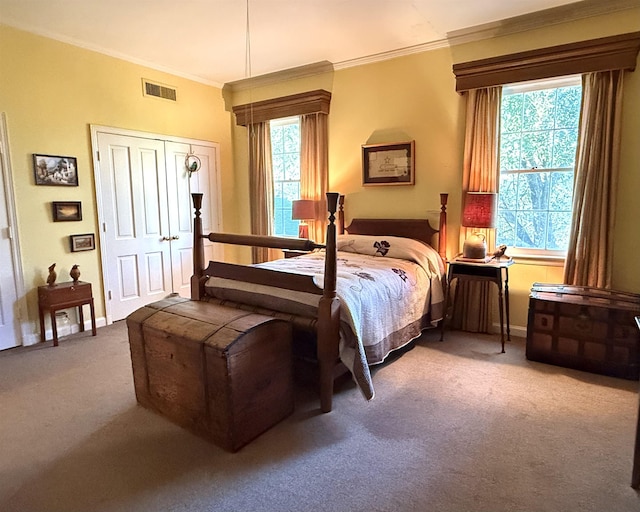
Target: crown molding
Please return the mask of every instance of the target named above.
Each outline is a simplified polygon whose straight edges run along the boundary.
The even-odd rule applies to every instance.
[[[313,64],[266,75],[252,79],[230,82],[233,91],[248,89],[262,83],[257,80],[268,78],[264,85],[288,79],[288,71],[294,71],[292,78],[297,78],[295,71],[300,69],[306,72],[305,76],[364,65],[462,44],[540,28],[546,26],[564,23],[586,18],[632,9],[640,7],[640,0],[583,0],[569,4],[472,27],[447,33],[445,38],[439,40],[353,59],[332,63],[325,61],[327,66],[314,73]]]
[[[4,19],[0,23],[11,28],[49,39],[113,58],[181,78],[213,87],[222,88],[223,84],[205,78],[201,76],[182,72],[173,68],[161,65],[123,53],[85,42],[71,37],[63,36],[52,31],[35,29],[32,27],[11,19]]]
[[[357,66],[373,63],[461,44],[492,38],[586,18],[639,8],[640,0],[583,0],[568,4],[495,22],[479,25],[465,29],[447,32],[445,37],[439,40],[335,63],[324,61],[296,67],[262,75],[221,84],[203,77],[182,72],[122,53],[60,35],[48,30],[38,30],[8,18],[3,19],[2,23],[8,26],[54,40],[152,69],[203,84],[236,92],[295,79],[303,78]]]
[[[225,83],[223,91],[235,92],[257,88],[295,79],[299,79],[331,72],[334,70],[334,65],[328,61],[319,61],[319,62],[287,69],[275,72]]]
[[[334,69],[338,70],[388,60],[395,58],[438,49],[442,48],[446,48],[450,46],[448,40],[442,39],[435,41],[380,53],[364,57],[342,61],[334,64]]]
[[[544,27],[617,12],[640,7],[640,0],[583,0],[572,3],[494,22],[454,31],[447,32],[447,42],[452,46],[536,29]]]

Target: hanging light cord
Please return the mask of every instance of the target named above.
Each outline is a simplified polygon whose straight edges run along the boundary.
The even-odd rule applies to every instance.
[[[250,79],[252,75],[251,62],[251,42],[250,19],[250,0],[246,0],[246,24],[245,29],[246,33],[245,44],[245,75],[247,79]],[[250,87],[249,92],[249,101],[248,105],[249,111],[249,119],[247,135],[248,135],[249,141],[254,134],[253,133],[254,128],[253,125],[253,108],[252,91]]]
[[[246,0],[246,36],[245,47],[246,51],[245,58],[245,74],[249,79],[251,76],[251,48],[250,27],[249,4],[249,0]]]

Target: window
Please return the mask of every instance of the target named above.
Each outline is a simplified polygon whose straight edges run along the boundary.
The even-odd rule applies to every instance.
[[[579,76],[567,78],[504,86],[500,114],[498,227],[496,233],[496,244],[504,244],[513,249],[512,254],[551,255],[563,255],[567,252],[570,231],[575,160],[581,99],[581,82]]]
[[[252,213],[252,228],[256,234],[298,237],[298,222],[291,219],[292,201],[300,198],[302,124],[302,115],[317,114],[315,121],[321,118],[325,121],[329,113],[331,93],[322,89],[318,89],[296,94],[233,106],[237,125],[242,126],[269,122],[272,149],[271,156],[273,175],[273,191],[274,201],[273,208],[274,214],[272,231],[264,215],[267,208],[260,190],[250,190],[250,200],[255,209]],[[305,151],[310,160],[327,159],[325,142],[321,144],[309,144],[309,149]],[[267,156],[259,154],[259,147],[249,147],[249,153],[257,164],[254,172],[265,172],[260,164]],[[317,128],[323,142],[327,140],[327,122],[322,122]],[[266,251],[255,251],[253,261],[266,260]],[[315,175],[315,167],[313,161],[309,169],[305,169],[305,174]],[[320,169],[324,174],[327,169]],[[326,176],[321,178],[326,182]]]
[[[274,199],[274,235],[298,237],[298,221],[292,219],[292,202],[300,198],[300,116],[270,120]]]

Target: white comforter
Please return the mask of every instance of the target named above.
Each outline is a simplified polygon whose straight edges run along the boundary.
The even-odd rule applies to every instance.
[[[368,365],[382,362],[391,351],[403,346],[419,335],[429,322],[434,325],[442,318],[444,294],[441,280],[444,273],[443,261],[432,248],[418,241],[394,237],[380,237],[356,235],[338,236],[337,281],[337,295],[341,303],[341,321],[340,358],[349,369],[367,400],[374,397],[374,390]],[[231,287],[245,292],[242,303],[255,298],[258,306],[266,303],[258,298],[272,295],[316,308],[320,296],[214,278],[210,278],[206,287],[209,295],[227,297],[221,290]],[[256,266],[277,270],[313,276],[318,287],[323,288],[324,252],[318,252],[299,257],[268,262]]]

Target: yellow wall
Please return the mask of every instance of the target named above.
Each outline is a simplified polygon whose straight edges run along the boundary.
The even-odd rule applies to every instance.
[[[23,321],[29,325],[23,328],[27,337],[37,333],[37,300],[35,288],[45,283],[48,265],[56,261],[60,281],[68,280],[68,271],[73,264],[79,263],[83,280],[93,282],[97,317],[104,317],[104,308],[99,251],[69,253],[68,234],[94,233],[98,234],[89,124],[95,124],[217,142],[221,143],[221,160],[223,188],[223,210],[229,209],[233,193],[233,180],[226,179],[232,172],[230,117],[225,110],[220,89],[169,75],[120,60],[0,25],[0,111],[6,112],[25,283],[27,311]],[[32,153],[77,156],[79,176],[79,187],[35,186],[32,162]],[[53,223],[51,212],[51,201],[82,201],[83,220],[79,222]],[[179,100],[175,103],[142,96],[142,77],[177,87]]]
[[[457,46],[420,53],[231,94],[224,100],[221,90],[0,25],[0,110],[7,113],[18,219],[28,303],[29,332],[36,333],[37,311],[34,288],[44,283],[47,266],[56,260],[63,276],[74,262],[80,264],[84,279],[95,283],[99,317],[104,314],[98,251],[69,254],[66,237],[71,233],[98,232],[91,155],[89,123],[219,142],[221,146],[223,214],[225,231],[249,232],[246,130],[235,125],[230,106],[321,88],[332,92],[329,132],[330,189],[347,195],[347,216],[425,217],[437,219],[440,192],[449,192],[449,215],[448,256],[458,253],[465,98],[454,91],[453,63],[552,45],[640,30],[640,8],[618,13]],[[640,71],[626,74],[624,118],[614,264],[614,288],[640,292],[640,275],[635,260],[640,238],[637,221],[640,216],[640,148],[637,143],[640,132]],[[362,187],[361,144],[416,140],[416,186]],[[34,186],[31,156],[34,152],[77,156],[81,180],[78,189]],[[525,327],[529,288],[534,281],[559,282],[562,278],[561,266],[529,265],[520,262],[511,269],[512,325]],[[73,225],[51,221],[50,202],[56,200],[82,200],[84,220]],[[141,96],[141,77],[178,87],[179,100],[177,105]],[[242,255],[231,253],[230,259],[245,259]]]
[[[323,87],[332,92],[329,132],[329,189],[345,194],[347,219],[355,216],[420,217],[427,215],[437,221],[440,192],[449,192],[448,256],[452,258],[458,251],[465,113],[465,97],[456,93],[452,64],[470,60],[640,30],[640,8],[614,14],[466,44],[335,71],[330,90],[325,86],[326,78],[298,83],[288,82],[252,91],[255,101]],[[640,246],[640,231],[637,226],[640,210],[640,175],[637,171],[640,150],[636,141],[640,135],[640,72],[627,73],[625,80],[625,110],[617,215],[616,242],[614,264],[614,287],[640,293],[640,272],[634,262],[634,247]],[[415,140],[416,164],[416,186],[362,187],[361,144],[398,141]],[[562,266],[530,264],[521,261],[510,270],[511,322],[513,326],[526,327],[529,289],[534,282],[562,282]],[[245,146],[238,137],[234,157],[239,181],[246,158]],[[247,101],[246,91],[242,98],[235,97],[231,100],[237,105]],[[239,212],[246,211],[249,205],[241,200],[237,206]]]
[[[464,135],[464,100],[456,91],[447,48],[382,62],[340,70],[335,75],[330,118],[330,188],[345,194],[347,221],[352,217],[430,217],[437,227],[440,193],[450,193],[448,207],[453,225],[458,222],[462,159],[460,143]],[[415,186],[363,186],[361,145],[368,144],[402,142],[415,139]],[[454,237],[450,237],[449,254],[455,254]]]

